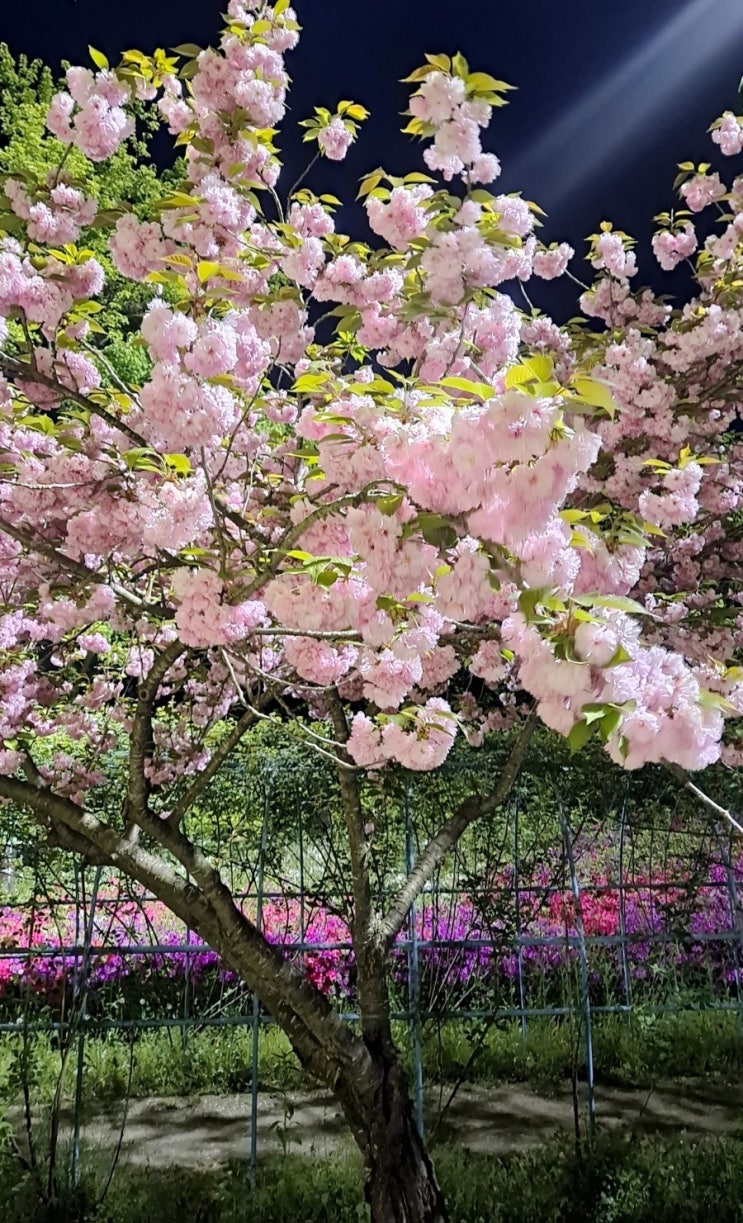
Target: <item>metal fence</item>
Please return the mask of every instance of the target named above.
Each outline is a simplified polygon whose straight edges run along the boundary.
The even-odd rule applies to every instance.
[[[670,807],[656,818],[638,817],[624,793],[602,817],[570,811],[555,785],[551,810],[536,817],[530,807],[530,790],[521,786],[508,808],[470,837],[417,901],[392,955],[390,974],[395,1018],[408,1032],[418,1125],[423,1128],[422,1036],[428,1024],[454,1020],[487,1026],[512,1021],[525,1033],[536,1018],[572,1023],[583,1042],[585,1126],[592,1132],[596,1116],[592,1037],[599,1014],[625,1016],[705,1008],[742,1013],[743,859],[726,831],[700,813],[677,828]],[[155,901],[109,871],[78,866],[63,880],[49,858],[14,866],[12,850],[6,859],[5,888],[15,894],[0,910],[0,1034],[56,1033],[76,1057],[72,1177],[78,1178],[86,1043],[112,1030],[135,1035],[151,1028],[194,1029],[246,1028],[251,1033],[249,1162],[253,1176],[258,1152],[259,1033],[270,1020],[256,999],[224,969],[214,954]],[[296,826],[275,845],[271,778],[264,786],[261,821],[234,892],[248,913],[330,995],[349,1023],[357,1019],[344,864],[325,825],[305,828],[306,792],[296,789]],[[440,811],[416,812],[416,791],[407,790],[390,805],[373,796],[370,818],[379,819],[379,862],[374,881],[381,906],[412,866]]]

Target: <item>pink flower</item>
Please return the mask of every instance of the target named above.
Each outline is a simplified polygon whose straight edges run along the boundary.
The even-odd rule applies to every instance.
[[[743,151],[743,122],[740,117],[735,115],[730,111],[725,111],[718,125],[712,133],[712,140],[719,146],[722,153],[727,156],[736,155]]]
[[[696,251],[697,241],[693,225],[687,221],[681,230],[674,231],[665,230],[655,234],[652,240],[653,251],[661,267],[665,270],[670,271]]]
[[[404,250],[410,242],[422,234],[430,218],[420,202],[432,197],[432,188],[426,184],[420,184],[411,188],[397,187],[392,190],[388,202],[370,196],[366,204],[370,227],[396,250]]]
[[[704,174],[698,174],[681,185],[680,193],[693,213],[701,211],[710,204],[722,199],[726,193],[726,189],[717,172],[710,175]]]
[[[626,250],[622,239],[617,233],[607,232],[600,235],[595,244],[595,254],[591,261],[593,266],[598,269],[605,269],[613,275],[619,278],[630,278],[636,274],[637,270],[636,258],[633,252]]]
[[[542,279],[549,280],[562,276],[575,252],[567,243],[562,243],[557,246],[548,249],[536,251],[533,258],[533,272]]]
[[[329,124],[318,132],[318,144],[323,154],[331,160],[338,161],[343,160],[354,138],[352,133],[345,125],[339,116],[333,116]]]

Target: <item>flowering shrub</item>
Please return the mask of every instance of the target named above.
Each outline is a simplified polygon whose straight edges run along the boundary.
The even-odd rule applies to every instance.
[[[730,880],[723,865],[712,861],[701,879],[671,863],[665,872],[618,882],[595,851],[581,856],[583,883],[578,902],[553,867],[544,865],[516,882],[511,871],[503,871],[482,896],[436,894],[425,897],[415,921],[422,1007],[433,1009],[470,999],[502,1006],[516,1000],[514,988],[520,974],[528,1003],[561,999],[565,988],[565,971],[578,960],[581,931],[585,938],[591,990],[597,996],[620,997],[626,987],[625,972],[636,989],[648,988],[664,971],[672,974],[674,988],[711,988],[722,994],[736,984],[739,952],[730,900],[730,883],[743,884],[743,860],[733,867]],[[0,909],[0,999],[11,1009],[21,990],[28,990],[42,1004],[59,1010],[85,983],[91,1014],[104,1014],[134,998],[154,1013],[181,1002],[186,984],[200,1009],[216,1000],[228,1007],[245,1003],[234,974],[158,901],[117,897],[112,882],[95,906],[92,928],[72,899],[62,897],[31,909],[8,906]],[[297,960],[312,983],[341,1004],[354,1005],[354,967],[349,928],[342,917],[321,906],[286,897],[268,900],[262,907],[262,925],[267,938]],[[392,970],[397,986],[408,987],[411,929],[397,941]],[[92,951],[85,956],[86,934]]]
[[[205,992],[207,984],[233,985],[236,976],[221,965],[218,955],[186,930],[161,902],[153,900],[123,900],[111,892],[97,901],[91,926],[71,899],[64,897],[31,910],[9,907],[0,910],[0,998],[12,999],[23,986],[49,1005],[59,1006],[65,996],[85,985],[94,996],[108,987],[134,983],[141,994],[143,986],[155,1004],[170,980],[183,984],[187,978],[194,992]],[[327,994],[348,993],[351,953],[339,946],[351,942],[348,927],[342,920],[321,909],[309,910],[303,919],[298,900],[268,902],[263,908],[263,928],[269,940],[289,947],[301,941],[313,947],[301,955],[307,977]],[[37,951],[33,956],[8,953]],[[90,945],[91,953],[85,957],[85,946]]]

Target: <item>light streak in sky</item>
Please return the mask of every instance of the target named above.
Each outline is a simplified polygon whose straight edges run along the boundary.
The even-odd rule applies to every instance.
[[[509,178],[538,184],[539,197],[550,211],[573,196],[597,171],[631,144],[642,145],[667,114],[669,105],[681,92],[691,93],[713,62],[734,52],[736,38],[743,69],[743,0],[692,0],[603,80],[588,90],[563,117],[551,124],[510,168]]]

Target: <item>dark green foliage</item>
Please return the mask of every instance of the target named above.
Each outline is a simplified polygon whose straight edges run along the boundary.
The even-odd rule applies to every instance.
[[[0,42],[0,182],[4,175],[23,178],[29,185],[45,182],[49,174],[56,171],[64,156],[64,176],[97,200],[102,211],[124,202],[140,216],[150,215],[152,202],[184,179],[183,159],[162,171],[150,159],[149,140],[157,124],[150,108],[136,102],[131,107],[137,121],[137,132],[107,161],[93,164],[75,148],[67,149],[46,131],[45,119],[51,97],[59,86],[47,65],[22,55],[15,59],[6,44]],[[108,229],[89,229],[80,243],[92,251],[103,265],[107,278],[100,300],[106,311],[106,335],[92,337],[108,364],[121,379],[136,386],[146,379],[150,363],[144,348],[134,343],[144,310],[153,293],[153,287],[131,283],[117,272],[108,255]],[[107,370],[102,367],[104,382],[112,382]]]
[[[497,1158],[441,1148],[434,1154],[437,1169],[453,1223],[737,1223],[743,1218],[739,1189],[743,1181],[743,1141],[736,1139],[712,1141],[636,1141],[629,1138],[606,1137],[579,1155],[570,1143],[553,1144],[530,1154]],[[307,1223],[361,1223],[368,1218],[362,1197],[360,1161],[352,1155],[329,1158],[294,1155],[265,1161],[259,1166],[256,1190],[250,1191],[246,1167],[237,1164],[214,1172],[123,1167],[116,1174],[103,1205],[98,1205],[104,1175],[87,1177],[75,1193],[61,1183],[58,1204],[52,1213],[35,1208],[32,1188],[8,1156],[0,1167],[0,1192],[4,1205],[4,1223],[194,1223],[284,1223],[291,1219]]]
[[[247,1025],[195,1029],[145,1029],[135,1032],[88,1033],[84,1049],[83,1099],[89,1103],[135,1097],[237,1093],[250,1089],[252,1033]],[[716,1084],[739,1083],[743,1077],[743,1031],[734,1012],[689,1012],[652,1016],[637,1012],[630,1025],[624,1016],[595,1016],[592,1027],[595,1082],[650,1090],[655,1084],[681,1078]],[[525,1034],[517,1022],[490,1026],[482,1039],[474,1039],[471,1027],[456,1019],[423,1025],[422,1056],[425,1083],[433,1089],[438,1084],[454,1085],[460,1080],[481,1087],[523,1082],[549,1094],[567,1087],[574,1072],[582,1080],[585,1075],[585,1047],[578,1031],[569,1023],[541,1017],[530,1021]],[[302,1070],[283,1032],[268,1024],[259,1032],[259,1084],[262,1091],[314,1090],[316,1085]],[[26,1056],[26,1074],[33,1098],[43,1110],[52,1099],[60,1070],[60,1054],[57,1037],[42,1033],[29,1038]],[[4,1034],[0,1039],[0,1107],[17,1101],[20,1092],[21,1036]],[[70,1099],[74,1092],[75,1062],[72,1058],[64,1071],[63,1094]],[[407,1026],[397,1024],[398,1044],[411,1071]]]

